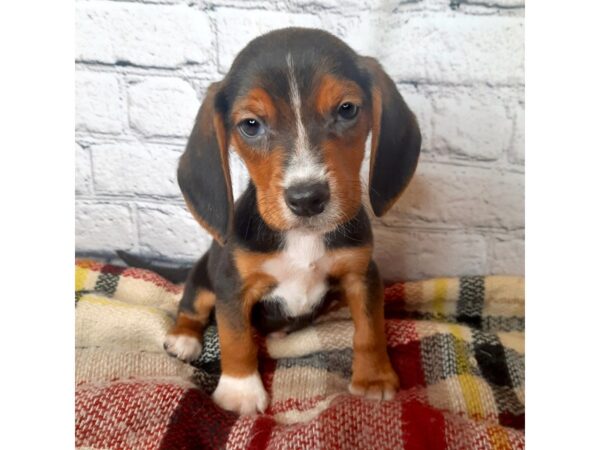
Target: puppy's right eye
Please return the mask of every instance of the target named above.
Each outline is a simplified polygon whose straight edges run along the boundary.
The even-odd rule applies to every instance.
[[[249,118],[241,121],[238,125],[239,130],[245,137],[253,139],[263,135],[265,132],[265,128],[263,124],[257,119],[253,118]]]

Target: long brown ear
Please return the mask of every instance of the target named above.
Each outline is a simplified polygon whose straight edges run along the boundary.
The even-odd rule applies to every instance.
[[[404,101],[391,78],[384,71],[381,66],[374,58],[362,57],[363,61],[371,77],[372,85],[372,128],[369,185],[369,194],[371,205],[376,216],[381,216],[389,210],[407,186],[415,171],[420,152],[421,142],[421,136],[417,120]]]
[[[233,201],[229,168],[227,135],[222,114],[216,106],[220,83],[213,83],[209,88],[200,109],[185,151],[180,159],[178,169],[178,182],[189,209],[196,219],[221,245],[225,243],[232,220],[233,210]]]

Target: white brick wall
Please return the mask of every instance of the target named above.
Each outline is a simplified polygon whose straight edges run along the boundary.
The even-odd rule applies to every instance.
[[[167,260],[194,260],[207,248],[211,240],[186,211],[176,183],[175,168],[206,87],[223,76],[236,53],[253,37],[272,29],[290,25],[320,27],[337,34],[358,51],[379,58],[418,117],[424,137],[422,157],[415,178],[395,208],[383,219],[375,220],[376,256],[385,277],[411,279],[440,275],[479,274],[523,274],[524,245],[524,123],[523,32],[524,0],[405,0],[391,1],[329,0],[184,0],[76,1],[76,247],[80,253],[108,255],[115,249],[126,249]],[[240,163],[233,159],[233,178],[237,193],[247,178]]]

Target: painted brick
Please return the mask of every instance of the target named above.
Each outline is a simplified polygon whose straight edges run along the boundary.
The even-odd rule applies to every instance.
[[[508,150],[511,142],[513,122],[505,106],[505,95],[503,89],[493,88],[455,88],[438,89],[432,93],[433,111],[430,117],[433,123],[433,147],[435,151],[444,154],[452,154],[463,158],[475,160],[493,160],[497,159]]]
[[[262,34],[275,29],[291,26],[312,27],[318,27],[320,22],[317,16],[306,14],[292,14],[274,11],[245,11],[241,15],[239,10],[228,8],[217,9],[216,16],[216,21],[218,41],[218,67],[221,72],[227,72],[234,58],[250,40]]]
[[[118,133],[122,131],[126,121],[125,102],[120,90],[117,76],[113,74],[77,71],[75,80],[76,84],[76,131],[83,131],[105,133]]]
[[[516,109],[514,123],[514,135],[510,153],[510,158],[511,162],[523,164],[525,160],[525,114],[524,107],[521,103]]]
[[[129,117],[131,127],[148,137],[157,136],[188,136],[192,129],[194,120],[200,104],[195,91],[190,83],[179,78],[167,77],[156,77],[145,79],[139,82],[132,84],[128,87]]]
[[[75,227],[76,231],[75,246],[78,251],[100,251],[106,253],[116,249],[131,249],[136,245],[135,228],[130,208],[125,205],[113,203],[78,201],[76,207]]]
[[[491,240],[489,253],[490,255],[488,273],[511,275],[519,275],[524,273],[525,262],[524,259],[525,255],[524,240],[522,235],[510,236],[493,237]]]
[[[508,8],[521,7],[525,4],[524,0],[454,0],[458,3],[468,5],[472,5],[494,7]]]
[[[357,50],[378,58],[395,81],[399,81],[466,84],[471,83],[503,84],[516,84],[523,83],[524,64],[523,29],[523,17],[480,16],[435,14],[421,16],[400,14],[388,15],[369,14],[364,16],[360,28],[355,30],[347,41]]]
[[[402,230],[380,226],[375,226],[374,231],[375,245],[374,250],[374,258],[384,280],[392,281],[397,280],[414,280],[438,276],[442,274],[449,276],[486,274],[486,240],[480,235],[461,232],[430,232],[415,230]]]
[[[180,192],[176,180],[176,168],[181,151],[173,150],[160,145],[140,144],[108,144],[91,146],[91,150],[94,163],[94,183],[96,192],[102,194],[167,196],[180,197]]]
[[[75,194],[90,194],[91,192],[92,179],[91,172],[91,165],[90,156],[88,150],[81,147],[77,142],[75,145]]]
[[[382,2],[370,2],[362,0],[346,0],[342,2],[338,0],[286,0],[286,3],[290,5],[290,7],[295,8],[301,11],[308,11],[316,13],[330,12],[334,12],[345,16],[358,10],[368,10],[368,9],[380,7]],[[400,0],[395,3],[402,3],[407,0]]]
[[[386,225],[411,224],[419,224],[423,225],[440,224],[453,227],[493,227],[509,229],[524,228],[524,174],[495,170],[439,164],[421,163],[417,168],[417,172],[406,190],[395,206],[382,220]]]
[[[134,3],[119,3],[107,1],[76,2],[76,60],[81,61],[99,62],[107,64],[123,63],[141,66],[166,67],[176,67],[185,64],[207,64],[214,60],[213,38],[209,18],[205,12],[183,5],[149,5]]]
[[[140,250],[146,253],[172,259],[176,254],[178,258],[189,260],[199,258],[210,245],[212,239],[199,225],[183,205],[153,205],[139,204],[138,209],[138,215]]]
[[[379,7],[381,2],[370,2],[362,0],[345,0],[343,3],[338,0],[208,0],[206,3],[211,6],[217,7],[227,7],[238,8],[242,11],[255,9],[262,10],[323,14],[324,13],[334,13],[345,16],[349,14],[354,13],[358,10],[369,10]],[[397,3],[412,2],[416,0],[402,0]]]
[[[432,117],[433,119],[433,109],[432,98],[427,91],[411,85],[403,84],[397,86],[399,91],[410,109],[416,115],[421,133],[422,139],[422,151],[428,151],[432,149],[433,127]]]
[[[193,1],[179,0],[114,0],[112,1],[125,2],[136,2],[146,4],[172,4],[193,3]]]
[[[463,0],[455,12],[445,0],[403,0],[396,2],[377,2],[318,0],[141,0],[129,1],[77,0],[76,5],[77,37],[77,75],[76,140],[76,198],[77,250],[105,253],[120,247],[167,259],[194,260],[209,246],[210,238],[185,209],[175,178],[177,161],[207,86],[222,77],[236,54],[254,37],[269,30],[291,25],[323,28],[335,34],[360,53],[377,57],[398,85],[410,108],[417,114],[423,135],[423,152],[417,175],[395,208],[385,218],[375,220],[376,258],[387,279],[490,273],[523,273],[523,174],[513,173],[524,162],[523,41],[523,0]],[[239,195],[247,181],[247,170],[234,154],[230,162],[235,195]]]

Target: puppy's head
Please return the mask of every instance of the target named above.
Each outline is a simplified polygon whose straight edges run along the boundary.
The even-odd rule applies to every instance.
[[[380,217],[390,208],[408,183],[414,172],[420,151],[421,137],[415,117],[406,105],[393,82],[374,59],[360,56],[333,35],[320,30],[289,28],[268,33],[254,40],[237,56],[225,78],[211,86],[201,107],[185,152],[180,161],[178,179],[188,206],[199,222],[220,242],[224,242],[232,221],[233,203],[227,153],[230,148],[237,152],[246,165],[256,189],[259,213],[269,226],[282,231],[297,228],[325,232],[352,218],[361,206],[360,168],[368,133],[372,132],[369,184],[369,196],[374,213]]]

